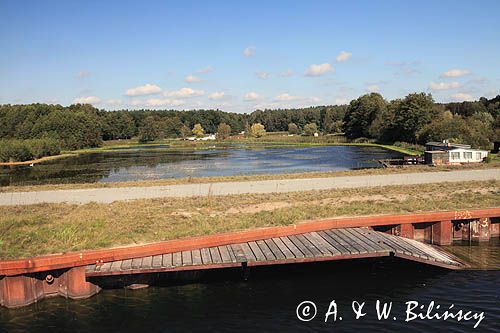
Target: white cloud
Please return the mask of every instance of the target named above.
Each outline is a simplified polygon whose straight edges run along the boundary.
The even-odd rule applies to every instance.
[[[86,96],[88,97],[83,97],[75,98],[72,103],[75,104],[99,104],[101,101],[101,99],[95,96]]]
[[[202,79],[193,75],[189,75],[185,77],[185,82],[190,83],[194,83],[202,81],[200,80]]]
[[[179,106],[184,104],[185,102],[181,100],[174,99],[170,99],[166,98],[167,99],[150,99],[146,101],[146,105],[149,107],[153,107],[170,106]]]
[[[247,57],[253,57],[255,54],[255,47],[253,46],[248,46],[250,47],[245,48],[243,52],[243,55]]]
[[[461,84],[458,82],[430,82],[429,84],[429,88],[432,90],[438,91],[443,90],[455,89],[461,87]]]
[[[295,74],[293,70],[289,69],[279,74],[282,77],[290,77],[294,75]]]
[[[380,87],[378,85],[374,84],[370,85],[368,85],[366,89],[368,93],[369,92],[371,93],[374,92],[378,92],[380,91]]]
[[[165,91],[162,96],[171,97],[186,98],[191,97],[195,97],[204,95],[204,91],[202,90],[195,90],[191,88],[181,88],[181,89],[174,91]]]
[[[260,99],[260,96],[256,93],[254,92],[250,92],[248,93],[244,96],[244,100],[247,101],[254,101]]]
[[[451,94],[451,98],[455,101],[470,101],[474,100],[473,96],[471,94],[465,93],[457,93],[452,95]]]
[[[122,103],[123,102],[119,99],[108,99],[110,100],[106,100],[105,104],[110,105],[121,105]]]
[[[159,86],[152,84],[145,84],[145,85],[132,88],[126,90],[125,95],[128,96],[136,96],[147,95],[156,94],[161,92],[161,88]]]
[[[314,64],[310,65],[308,69],[306,70],[305,75],[308,76],[315,77],[320,76],[329,72],[334,72],[334,68],[328,63],[324,63],[322,64]]]
[[[213,72],[213,68],[212,66],[208,66],[204,68],[197,71],[197,73],[201,74],[205,74]]]
[[[336,97],[335,102],[338,105],[342,105],[349,104],[349,100],[346,98],[337,98]]]
[[[136,98],[132,99],[129,103],[130,105],[135,106],[143,105],[144,103],[141,99],[137,99]]]
[[[78,75],[79,78],[84,78],[90,76],[90,72],[83,70],[79,72]]]
[[[216,100],[224,98],[225,94],[224,92],[214,92],[210,94],[209,94],[208,98],[212,100]]]
[[[343,51],[336,57],[336,61],[338,62],[342,62],[347,61],[350,57],[351,59],[352,54],[351,52]]]
[[[273,99],[280,101],[290,101],[300,99],[300,97],[298,96],[289,95],[288,93],[284,93],[282,94],[277,96]]]
[[[317,103],[321,101],[321,98],[314,96],[310,97],[309,100],[313,103]]]
[[[452,69],[450,70],[445,72],[440,75],[440,77],[460,77],[465,76],[470,74],[470,71],[465,69]]]
[[[257,71],[255,74],[261,79],[265,80],[269,77],[270,73],[269,72],[261,71]]]

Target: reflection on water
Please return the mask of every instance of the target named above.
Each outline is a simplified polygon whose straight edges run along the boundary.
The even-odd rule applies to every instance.
[[[161,149],[157,151],[151,150],[85,154],[79,156],[56,160],[30,167],[26,166],[14,167],[0,167],[0,186],[63,183],[114,182],[173,178],[268,174],[317,171],[347,170],[351,169],[380,167],[376,160],[401,157],[400,153],[375,147],[341,146],[323,146],[321,147],[290,148],[232,149],[192,150],[179,150]]]
[[[457,242],[450,246],[443,246],[444,249],[471,264],[472,268],[487,269],[500,269],[500,238],[492,238],[489,242],[473,243],[470,245],[467,241]]]
[[[485,319],[476,331],[500,330],[500,295],[497,290],[500,283],[500,271],[448,271],[389,258],[382,260],[361,260],[341,262],[276,266],[272,268],[252,268],[248,282],[242,281],[237,274],[227,275],[225,279],[206,279],[199,283],[151,288],[133,291],[121,289],[105,290],[98,295],[87,300],[75,301],[59,298],[48,299],[28,307],[15,310],[0,309],[0,326],[10,332],[38,332],[66,330],[96,332],[174,332],[211,331],[294,332],[298,331],[343,332],[370,331],[401,332],[473,332],[473,322],[464,322],[432,320],[405,322],[405,302],[411,299],[425,305],[433,301],[447,308],[452,304],[461,309],[485,312]],[[305,300],[315,301],[319,315],[309,323],[297,320],[295,312],[297,305]],[[378,321],[374,310],[376,300],[394,303],[390,320]],[[324,315],[331,300],[336,300],[342,321],[324,323]],[[356,321],[351,310],[352,300],[366,302],[367,315]]]

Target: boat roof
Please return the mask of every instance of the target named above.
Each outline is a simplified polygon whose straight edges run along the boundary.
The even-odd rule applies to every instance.
[[[447,148],[451,147],[458,148],[471,148],[471,145],[463,144],[452,143],[436,142],[427,142],[426,145],[427,146],[448,147]]]

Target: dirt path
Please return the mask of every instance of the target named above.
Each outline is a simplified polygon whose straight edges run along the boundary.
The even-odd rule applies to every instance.
[[[228,182],[174,185],[147,187],[130,187],[60,190],[56,190],[32,192],[14,192],[0,193],[0,205],[26,205],[42,203],[60,203],[64,202],[81,204],[90,202],[107,203],[123,200],[145,199],[171,197],[182,197],[241,194],[250,193],[277,193],[316,190],[326,190],[340,188],[353,188],[398,185],[411,185],[446,182],[500,180],[500,169],[484,169],[480,170],[472,170],[441,172],[427,172],[400,174],[355,176],[302,179],[268,180],[241,182]]]

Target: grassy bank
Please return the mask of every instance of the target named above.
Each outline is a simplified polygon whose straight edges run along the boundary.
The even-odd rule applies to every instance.
[[[78,153],[103,152],[116,152],[116,148],[132,148],[136,146],[153,146],[168,145],[172,148],[181,149],[211,149],[215,146],[218,148],[230,148],[244,146],[250,148],[303,147],[326,146],[362,146],[377,147],[391,150],[410,155],[417,155],[423,152],[422,147],[409,144],[399,143],[392,145],[367,142],[348,142],[344,136],[330,135],[317,137],[296,135],[292,137],[280,132],[278,133],[271,133],[259,138],[231,137],[223,141],[189,141],[177,139],[163,139],[144,144],[139,143],[137,139],[107,141],[102,147],[86,149],[83,149],[73,152]],[[159,148],[151,148],[156,150]]]
[[[52,204],[0,207],[0,259],[16,258],[53,253],[135,244],[269,226],[287,225],[311,219],[346,216],[353,216],[446,210],[496,207],[500,205],[500,181],[484,182],[447,183],[420,185],[417,192],[415,186],[397,186],[373,188],[299,192],[293,193],[208,197],[198,198],[141,200],[108,204],[88,204],[84,205]]]

